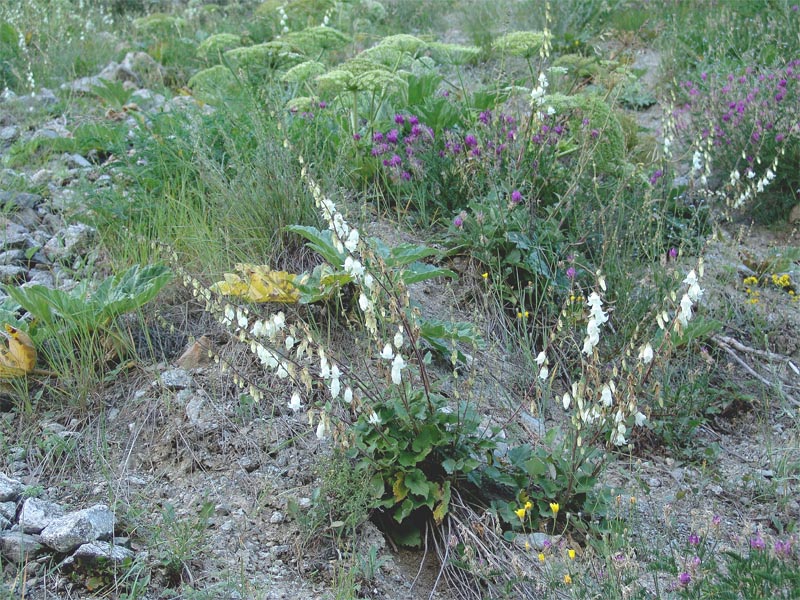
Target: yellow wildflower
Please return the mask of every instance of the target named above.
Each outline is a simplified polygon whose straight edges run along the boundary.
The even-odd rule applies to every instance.
[[[525,550],[528,551],[529,551],[531,547],[529,542],[527,540],[525,543]]]
[[[556,502],[551,502],[549,505],[552,512],[554,516],[558,513],[560,507],[558,503]]]
[[[569,574],[565,574],[564,577],[564,583],[568,585],[572,583],[572,579],[570,575]]]
[[[571,560],[574,560],[576,556],[576,552],[574,549],[570,548],[569,550],[568,548],[568,555]]]
[[[539,552],[538,556],[538,560],[541,562],[545,562],[545,555],[543,552]]]
[[[519,520],[524,520],[526,513],[527,512],[525,508],[521,508],[514,511],[516,515],[521,519]]]
[[[489,274],[487,273],[489,272],[485,272],[481,275],[484,280],[488,279]]]
[[[530,501],[526,501],[524,507],[526,510],[530,510],[532,507],[533,506],[531,502]]]

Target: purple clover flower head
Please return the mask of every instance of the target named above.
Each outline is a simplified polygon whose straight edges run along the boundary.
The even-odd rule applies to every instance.
[[[590,133],[591,137],[594,139],[598,138],[600,134],[599,130],[595,129],[592,129]]]
[[[706,81],[708,76],[706,72],[702,72],[700,77],[702,81]]]
[[[408,122],[413,126],[419,124],[419,120],[417,116],[411,114],[408,118]]]
[[[775,554],[781,556],[790,556],[792,551],[791,546],[791,540],[788,539],[784,541],[776,540],[774,547]]]
[[[410,181],[411,179],[411,174],[407,171],[403,171],[400,176],[400,178],[404,181]]]
[[[695,555],[692,559],[691,563],[694,568],[695,568],[699,567],[701,563],[701,559],[699,556]]]
[[[491,112],[489,111],[481,111],[478,118],[480,122],[484,124],[488,124],[491,119]]]
[[[513,190],[511,194],[511,200],[514,205],[519,204],[523,201],[523,197],[520,191],[518,190]]]
[[[582,126],[584,127],[588,126],[590,122],[588,118],[583,118],[582,121]]]
[[[394,153],[388,161],[388,166],[395,167],[396,167],[402,164],[402,159],[399,155],[395,154]]]
[[[386,135],[386,140],[390,143],[395,144],[398,142],[399,138],[399,133],[397,129],[391,129]]]
[[[566,271],[566,275],[568,279],[573,280],[576,276],[576,269],[572,266],[570,266]]]
[[[468,134],[464,139],[464,143],[467,148],[475,148],[478,144],[477,140],[474,135],[470,134]]]
[[[394,122],[399,125],[403,125],[405,123],[405,119],[403,115],[401,114],[396,114],[394,118]]]
[[[655,185],[658,180],[663,176],[663,170],[659,169],[658,169],[650,176],[649,181],[651,185]]]
[[[681,586],[686,587],[684,586],[688,586],[691,581],[691,576],[688,572],[684,571],[678,576],[678,580]]]
[[[712,519],[712,524],[715,526],[719,526],[721,523],[721,516],[719,515],[714,515]]]
[[[668,254],[671,259],[673,259],[677,258],[678,254],[678,252],[677,248],[673,247],[669,250]]]
[[[361,134],[357,132],[355,133],[354,133],[352,137],[354,141],[360,141],[362,136],[361,135]]]
[[[480,157],[482,153],[480,148],[475,148],[470,151],[471,156],[472,156],[476,158]]]
[[[320,109],[324,109],[328,107],[327,102],[323,101],[321,101],[317,104]]]
[[[461,229],[463,226],[463,218],[459,215],[458,215],[453,219],[453,224],[456,228]]]
[[[784,139],[784,135],[782,134],[777,134],[775,137],[775,141],[778,142],[782,142]]]
[[[697,546],[700,542],[699,536],[695,533],[693,533],[689,535],[688,540],[689,544],[694,545],[692,546]]]
[[[451,149],[453,153],[454,154],[458,154],[460,153],[462,149],[461,145],[456,143],[452,145]]]
[[[756,536],[750,539],[750,546],[752,549],[761,550],[765,549],[766,545],[765,542],[760,533],[757,533]]]
[[[384,135],[380,132],[375,132],[373,135],[373,142],[379,143],[384,141]]]
[[[416,137],[422,134],[422,129],[419,124],[413,124],[411,130],[411,135]]]

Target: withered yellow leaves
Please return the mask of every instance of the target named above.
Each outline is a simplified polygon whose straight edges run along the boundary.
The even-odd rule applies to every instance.
[[[0,379],[9,379],[23,377],[35,369],[37,358],[37,353],[32,341],[27,333],[8,324],[4,324],[4,331],[0,331],[0,335],[6,338],[7,348],[0,344]]]
[[[259,303],[272,302],[289,304],[300,302],[300,291],[293,285],[297,275],[283,271],[272,271],[268,266],[239,263],[235,265],[235,270],[242,275],[234,273],[224,273],[224,281],[215,283],[211,288],[215,292],[225,295],[238,296],[250,301]]]

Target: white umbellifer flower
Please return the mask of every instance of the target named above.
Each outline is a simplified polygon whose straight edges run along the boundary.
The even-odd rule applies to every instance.
[[[402,379],[401,376],[401,371],[407,366],[402,356],[398,353],[395,357],[392,364],[391,375],[392,380],[394,384],[400,384]]]
[[[384,347],[380,355],[380,357],[386,360],[392,360],[394,357],[394,353],[390,344],[388,342]]]
[[[368,419],[369,423],[376,426],[381,424],[381,419],[379,415],[373,410],[370,415]]]
[[[397,330],[399,331],[395,334],[393,341],[394,346],[399,350],[402,346],[404,342],[404,338],[401,330]]]
[[[290,401],[288,405],[291,410],[296,413],[302,409],[302,405],[300,395],[296,390],[292,395]]]
[[[639,352],[638,357],[642,362],[644,364],[648,364],[653,360],[654,354],[651,344],[648,342],[641,348]]]
[[[640,427],[643,426],[647,418],[643,413],[639,412],[638,411],[635,415],[635,425]]]
[[[568,392],[563,395],[562,400],[562,404],[565,411],[569,408],[571,400],[570,394]]]
[[[346,404],[348,404],[352,403],[353,397],[353,393],[352,389],[349,385],[345,390],[343,395],[343,399]]]
[[[613,402],[613,398],[612,391],[609,385],[605,384],[602,389],[601,394],[601,403],[606,407],[610,407]]]
[[[339,377],[341,373],[337,365],[333,365],[331,369],[331,377],[330,388],[332,400],[338,397],[340,390],[340,382]]]

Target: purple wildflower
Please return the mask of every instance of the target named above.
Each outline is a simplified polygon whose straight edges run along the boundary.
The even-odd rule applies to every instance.
[[[523,201],[523,197],[520,191],[518,190],[513,190],[511,195],[511,199],[512,203],[517,204],[521,203]]]
[[[691,533],[688,539],[689,544],[696,546],[700,543],[700,541],[699,536],[695,533]]]
[[[489,111],[484,111],[479,114],[479,121],[480,121],[484,124],[488,124],[491,118],[491,112]]]
[[[714,515],[714,517],[712,519],[712,524],[715,526],[719,526],[721,523],[721,516],[719,515]]]
[[[591,137],[594,139],[596,139],[600,134],[599,130],[595,129],[592,129],[590,133]]]
[[[791,540],[788,539],[784,541],[776,540],[774,547],[775,553],[776,555],[789,556],[791,555]]]
[[[394,167],[398,166],[402,164],[402,160],[400,156],[396,154],[393,154],[391,158],[386,162],[388,162],[388,166]]]
[[[382,133],[380,132],[375,132],[373,135],[373,142],[379,143],[383,141],[384,137]]]
[[[570,266],[566,271],[566,275],[568,279],[574,279],[576,275],[576,270],[574,267]]]
[[[399,125],[403,125],[405,123],[405,119],[403,115],[401,114],[396,114],[394,118],[394,122]]]
[[[362,137],[360,133],[354,133],[352,137],[354,141],[359,141],[361,138]]]
[[[410,115],[408,118],[409,123],[413,126],[419,124],[419,120],[417,116],[413,115]]]
[[[411,174],[407,171],[403,171],[400,176],[401,179],[405,181],[410,181],[411,179]]]
[[[685,571],[681,573],[680,574],[678,578],[679,582],[682,586],[687,586],[691,581],[691,576],[688,572]]]
[[[757,533],[756,536],[750,539],[750,545],[752,549],[761,550],[765,549],[766,545],[765,542],[760,533]]]
[[[653,173],[649,179],[651,185],[655,185],[658,180],[663,176],[663,170],[659,169]]]
[[[320,101],[318,104],[319,108],[322,109],[324,109],[328,107],[327,102],[323,101]]]
[[[398,141],[399,137],[399,133],[397,129],[391,129],[386,135],[386,139],[389,143],[396,144]]]
[[[670,258],[673,259],[677,258],[678,254],[678,252],[677,248],[673,247],[671,247],[668,253]]]
[[[454,219],[453,221],[453,225],[457,228],[461,229],[463,226],[463,219],[461,215],[457,215]]]
[[[472,148],[476,147],[478,143],[477,140],[474,135],[470,134],[468,134],[464,139],[464,143],[467,148]]]

